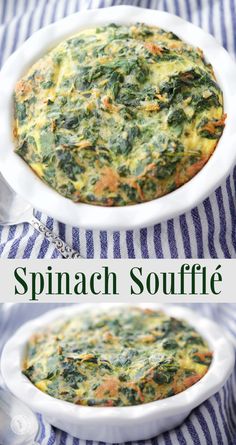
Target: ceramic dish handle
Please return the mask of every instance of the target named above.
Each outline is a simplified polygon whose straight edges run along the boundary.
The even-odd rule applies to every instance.
[[[55,246],[64,258],[82,258],[80,254],[74,250],[63,241],[62,241],[58,235],[56,235],[52,232],[43,224],[34,217],[32,217],[29,221],[30,224],[39,232],[44,235],[45,238]]]

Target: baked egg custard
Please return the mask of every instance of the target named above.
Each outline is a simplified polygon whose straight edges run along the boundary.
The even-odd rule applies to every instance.
[[[106,311],[90,311],[79,313],[71,318],[55,321],[49,326],[34,334],[29,340],[23,365],[23,372],[38,389],[55,398],[81,405],[94,406],[125,406],[141,404],[167,398],[183,391],[197,382],[205,375],[212,361],[212,354],[207,344],[197,331],[186,322],[169,316],[160,311],[128,307],[111,309]]]
[[[149,201],[169,193],[188,181],[203,167],[213,152],[222,133],[226,116],[223,111],[223,96],[215,78],[212,66],[205,61],[202,51],[187,44],[171,32],[141,24],[129,26],[111,24],[100,28],[84,30],[62,42],[36,62],[18,82],[15,89],[14,104],[15,110],[14,135],[16,142],[16,151],[41,179],[62,195],[74,201],[105,206],[122,206]]]

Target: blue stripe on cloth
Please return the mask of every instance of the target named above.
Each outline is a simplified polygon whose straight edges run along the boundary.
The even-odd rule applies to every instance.
[[[28,24],[27,28],[26,39],[29,38],[30,34],[31,36],[32,23],[34,15],[34,10],[32,10],[31,13],[28,18]]]
[[[203,432],[203,434],[206,440],[207,444],[208,445],[213,445],[213,443],[211,437],[210,431],[206,421],[202,413],[198,408],[196,411],[196,417]]]
[[[163,0],[163,7],[164,11],[168,11],[168,7],[167,2],[166,0]]]
[[[228,400],[227,399],[227,395],[226,386],[228,389],[229,380],[223,388],[223,400],[224,398],[223,405],[223,409],[226,414],[226,421],[229,427],[230,431],[230,435],[232,436],[236,430],[236,425],[235,427],[234,421],[231,410],[230,404]]]
[[[164,442],[165,440],[165,445],[173,445],[172,442],[172,441],[168,432],[166,432],[163,434]]]
[[[20,236],[13,241],[8,257],[9,258],[16,258],[18,249],[21,241],[22,241],[29,230],[29,226],[26,222],[25,224],[24,222],[22,232]]]
[[[236,166],[235,166],[233,171],[233,175],[234,189],[235,195],[236,193]]]
[[[191,9],[190,0],[186,0],[185,4],[186,2],[187,16],[187,20],[192,21],[192,16]]]
[[[236,408],[236,401],[233,394],[232,393],[231,388],[230,390],[232,383],[233,385],[232,379],[233,381],[233,376],[231,376],[226,385],[226,388],[224,388],[225,393],[226,407],[229,409],[231,422],[232,428],[232,433],[233,435],[236,430],[236,420],[235,416]]]
[[[34,215],[37,219],[41,220],[42,216],[42,212],[41,212],[37,210],[34,211]]]
[[[187,445],[186,439],[185,438],[181,430],[182,429],[179,429],[176,431],[176,435],[179,445]]]
[[[229,203],[231,217],[232,225],[232,233],[231,237],[234,249],[236,250],[236,210],[235,201],[233,197],[233,194],[230,182],[230,177],[228,177],[226,181],[226,185]]]
[[[228,427],[227,423],[225,419],[225,414],[223,410],[221,396],[220,398],[220,393],[217,393],[215,396],[215,398],[218,404],[219,408],[219,410],[224,429],[228,442],[230,442],[231,438],[231,434]]]
[[[94,247],[93,238],[93,234],[91,230],[86,230],[86,244],[87,254],[87,258],[93,258],[94,256]]]
[[[174,0],[175,12],[176,15],[180,15],[180,11],[179,4],[178,0]]]
[[[46,224],[48,228],[48,229],[52,231],[53,229],[53,218],[49,217],[47,219],[47,223]]]
[[[26,245],[23,255],[23,259],[26,258],[28,258],[32,251],[34,247],[36,239],[39,235],[39,232],[35,230],[34,231],[34,232],[29,238]]]
[[[220,20],[221,24],[222,42],[223,45],[227,50],[228,44],[226,29],[225,20],[224,1],[226,0],[220,0]]]
[[[8,232],[7,241],[2,243],[0,246],[0,256],[1,256],[3,251],[5,247],[9,242],[10,241],[13,239],[16,232],[16,230],[17,226],[15,224],[14,226],[10,226]],[[2,228],[3,230],[3,227]]]
[[[58,258],[60,257],[61,259],[61,255],[57,249],[55,248],[53,251],[51,258],[53,259]]]
[[[8,35],[8,29],[7,25],[6,27],[4,26],[5,29],[4,30],[2,40],[0,46],[0,66],[2,65],[3,61],[4,52],[7,39]]]
[[[147,241],[147,229],[141,229],[140,232],[140,240],[141,252],[142,258],[149,258],[148,248]]]
[[[13,44],[12,43],[11,53],[13,53],[16,49],[19,36],[20,26],[20,24],[22,16],[19,16],[19,17],[16,22],[16,25],[15,32],[14,36],[12,40]]]
[[[3,1],[3,4],[1,16],[1,23],[4,23],[5,19],[6,11],[7,2],[5,1]]]
[[[16,15],[17,11],[17,2],[14,2],[13,7],[13,17]]]
[[[220,226],[220,232],[219,237],[221,248],[224,254],[225,259],[226,258],[230,258],[230,255],[226,239],[227,228],[226,223],[226,218],[224,206],[223,201],[222,189],[220,187],[216,190],[215,194],[216,193],[217,202],[219,210]]]
[[[134,243],[133,235],[133,231],[127,231],[126,234],[126,242],[127,248],[128,258],[135,258]]]
[[[40,434],[39,441],[41,441],[42,442],[46,435],[45,423],[44,425],[44,423],[41,415],[38,415],[38,417],[40,428]]]
[[[77,251],[79,252],[80,250],[80,232],[78,228],[74,227],[72,229],[72,248]]]
[[[41,244],[40,250],[39,250],[37,258],[41,259],[45,257],[50,246],[50,243],[48,239],[44,238]]]
[[[201,28],[202,25],[202,4],[201,0],[197,0],[197,5],[198,19],[198,23]]]
[[[113,254],[114,258],[121,258],[120,245],[120,232],[116,231],[114,232],[113,233]]]
[[[172,259],[173,258],[178,258],[178,251],[176,241],[176,239],[174,227],[174,220],[172,219],[167,221],[167,225],[168,237],[169,247]]]
[[[38,26],[39,28],[43,27],[44,23],[45,15],[45,11],[47,6],[48,0],[41,0],[41,4],[40,5],[42,9],[41,8],[41,13],[39,22],[39,26]]]
[[[107,258],[108,244],[107,236],[107,232],[105,231],[100,231],[100,238],[101,250],[100,248],[101,252],[101,258]]]
[[[59,223],[59,236],[64,242],[65,240],[65,230],[66,232],[65,224],[61,223]]]
[[[2,234],[6,232],[4,229],[4,227],[2,224],[0,227],[0,244],[2,241]]]
[[[47,445],[54,445],[56,441],[56,433],[54,429],[55,428],[51,428],[50,435],[47,442]]]
[[[190,241],[189,231],[185,215],[181,215],[179,218],[180,220],[180,224],[182,236],[184,248],[186,258],[190,258],[192,257]]]
[[[236,7],[235,0],[230,0],[231,17],[230,17],[232,21],[232,25],[234,30],[233,36],[234,46],[234,51],[236,55],[236,31],[235,33],[236,25]]]
[[[153,237],[155,252],[156,258],[163,258],[163,252],[161,240],[161,224],[158,224],[154,226],[154,232]]]
[[[203,236],[203,233],[201,221],[199,214],[199,212],[197,208],[193,208],[191,212],[195,232],[195,236],[197,243],[197,258],[204,258]]]
[[[208,15],[209,21],[209,32],[214,35],[214,13],[213,15],[214,4],[213,0],[209,0],[209,17]]]
[[[215,429],[218,442],[218,444],[216,445],[224,445],[221,432],[217,418],[215,410],[213,406],[213,405],[210,400],[207,400],[205,403],[205,405],[210,415],[213,424]]]
[[[211,203],[209,198],[207,198],[204,202],[203,204],[205,209],[208,225],[208,246],[211,258],[217,258],[217,254],[215,248],[214,239],[215,229],[215,225]]]
[[[64,432],[61,433],[60,441],[60,445],[66,445],[67,439],[67,434]]]
[[[57,8],[57,1],[59,0],[55,0],[54,5],[52,10],[52,14],[50,22],[51,21],[53,23],[55,21]]]
[[[187,428],[190,434],[194,444],[199,445],[201,445],[199,438],[199,437],[193,424],[190,419],[189,417],[186,422]]]

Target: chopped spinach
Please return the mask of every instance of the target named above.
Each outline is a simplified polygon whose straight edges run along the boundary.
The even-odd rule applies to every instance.
[[[77,176],[84,172],[85,171],[84,167],[75,162],[75,159],[73,155],[68,151],[61,150],[57,150],[56,154],[59,161],[58,166],[63,172],[65,172],[68,177],[72,180],[76,180]]]
[[[99,27],[91,31],[84,30],[62,42],[39,61],[17,84],[14,96],[16,122],[14,135],[17,139],[17,151],[42,179],[64,196],[76,202],[80,201],[103,206],[122,206],[151,200],[170,192],[192,177],[202,164],[201,160],[209,158],[223,130],[223,100],[222,93],[215,80],[212,66],[206,63],[200,50],[192,48],[172,33],[158,28],[138,23],[127,26],[115,24]],[[194,135],[195,146],[190,142]]]
[[[18,102],[15,104],[16,118],[20,121],[18,122],[22,122],[26,119],[27,115],[25,103]]]
[[[167,121],[170,126],[176,127],[180,125],[185,121],[187,117],[184,111],[185,110],[180,109],[176,109],[172,111],[171,111],[168,116]]]
[[[43,81],[41,84],[41,85],[43,89],[47,89],[51,88],[54,84],[55,83],[51,80],[47,80],[49,81]]]
[[[178,348],[178,344],[176,340],[173,338],[166,338],[168,339],[164,339],[162,343],[162,347],[165,349],[174,349]]]

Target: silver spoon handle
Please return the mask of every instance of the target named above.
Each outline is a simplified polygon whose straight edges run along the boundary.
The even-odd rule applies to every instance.
[[[74,250],[63,241],[61,240],[59,236],[50,231],[47,227],[34,217],[32,217],[29,221],[30,224],[39,232],[44,235],[45,238],[55,246],[65,259],[66,258],[82,258],[79,253]]]

